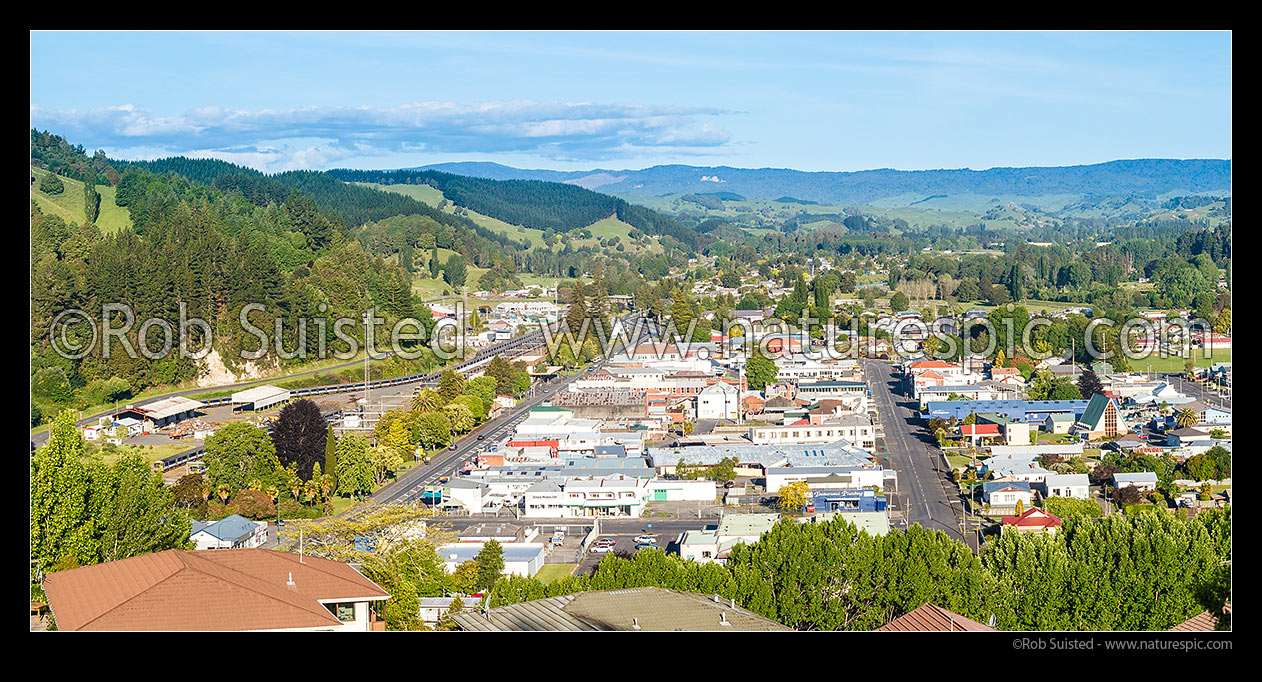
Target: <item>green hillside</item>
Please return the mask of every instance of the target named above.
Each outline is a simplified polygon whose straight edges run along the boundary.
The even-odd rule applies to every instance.
[[[617,236],[631,253],[638,253],[646,250],[651,253],[659,253],[663,251],[659,241],[646,239],[642,244],[630,238],[634,227],[614,217],[610,217],[595,222],[585,228],[591,234],[590,238],[577,236],[582,230],[576,231],[570,238],[575,247],[598,246],[601,240]],[[544,246],[544,231],[537,229],[511,224],[456,205],[448,200],[442,211],[454,215],[460,209],[460,215],[480,226],[514,240],[524,240],[530,243],[530,252]],[[403,184],[381,185],[373,183],[355,183],[389,192],[405,195],[437,208],[445,199],[443,192],[431,186],[422,184]],[[470,268],[469,282],[475,282],[474,268]],[[478,269],[477,276],[481,275],[484,269]]]
[[[499,234],[505,235],[514,240],[527,240],[530,244],[530,251],[543,244],[543,231],[510,224],[500,220],[486,216],[466,208],[462,215],[468,218],[478,225]],[[380,185],[373,183],[355,183],[385,191],[404,195],[436,208],[445,198],[441,191],[428,185],[397,184],[391,185]],[[449,201],[442,209],[446,213],[454,215],[457,207]]]
[[[37,179],[30,186],[31,197],[43,212],[49,215],[56,215],[66,222],[81,224],[85,222],[83,183],[63,176],[58,176],[66,189],[60,194],[52,196],[45,194],[38,189],[40,181],[49,172],[42,169],[31,167],[31,174]],[[96,189],[101,197],[100,211],[96,223],[103,233],[108,233],[131,226],[131,219],[128,210],[115,204],[115,188],[107,185],[97,185]]]

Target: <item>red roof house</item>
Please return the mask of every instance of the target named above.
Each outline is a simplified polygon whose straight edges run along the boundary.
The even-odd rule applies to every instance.
[[[1037,508],[1032,508],[1017,516],[1002,516],[1002,533],[1010,530],[1021,532],[1054,533],[1061,525],[1061,518]]]

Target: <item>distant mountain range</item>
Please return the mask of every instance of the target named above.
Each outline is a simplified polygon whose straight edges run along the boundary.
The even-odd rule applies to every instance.
[[[827,204],[869,204],[879,200],[908,195],[991,195],[995,196],[1102,195],[1136,195],[1152,199],[1162,194],[1231,193],[1231,160],[1208,159],[1138,159],[1079,166],[908,171],[885,169],[850,172],[811,172],[772,168],[753,169],[675,165],[655,166],[641,170],[618,170],[560,171],[514,168],[491,162],[464,162],[436,164],[408,170],[431,170],[497,180],[537,180],[568,183],[605,193],[653,196],[728,192],[762,200],[786,197]]]

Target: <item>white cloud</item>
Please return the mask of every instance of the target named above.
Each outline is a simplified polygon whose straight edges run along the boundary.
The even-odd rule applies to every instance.
[[[555,159],[600,160],[631,150],[670,149],[678,153],[703,153],[728,144],[732,137],[712,119],[732,112],[714,108],[511,100],[465,104],[441,101],[414,102],[392,107],[304,107],[281,110],[236,111],[216,105],[201,106],[176,116],[162,116],[127,105],[90,110],[49,110],[31,105],[32,125],[49,129],[90,148],[104,148],[114,154],[121,148],[162,149],[171,154],[220,158],[260,168],[322,168],[350,156],[366,157],[418,150],[434,153],[531,153]]]

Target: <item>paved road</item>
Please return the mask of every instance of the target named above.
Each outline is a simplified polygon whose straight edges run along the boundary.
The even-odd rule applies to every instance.
[[[534,388],[519,405],[506,415],[485,423],[455,443],[456,450],[444,450],[428,463],[416,467],[404,473],[399,479],[376,492],[370,499],[376,504],[404,503],[418,501],[426,486],[434,485],[443,477],[452,477],[465,461],[470,460],[480,447],[495,443],[503,436],[512,432],[520,421],[525,419],[531,409],[552,398],[555,394],[589,373],[594,368],[590,366],[575,374],[565,377],[558,377]],[[636,315],[631,315],[623,320],[624,325],[635,322]]]
[[[1174,388],[1185,395],[1202,401],[1211,406],[1231,409],[1231,398],[1229,392],[1225,392],[1220,388],[1218,392],[1214,391],[1212,386],[1207,386],[1203,383],[1189,381],[1177,374],[1168,374],[1161,377],[1166,381],[1172,384]]]
[[[913,399],[894,392],[902,390],[903,382],[888,363],[864,360],[864,370],[885,434],[884,442],[885,451],[877,451],[878,458],[889,457],[890,461],[884,464],[898,471],[898,492],[896,496],[901,508],[894,511],[905,513],[908,525],[918,523],[929,529],[941,530],[957,540],[963,540],[958,519],[962,512],[962,504],[957,494],[950,493],[950,472],[944,470],[940,454],[923,428],[914,410],[917,405]]]
[[[586,369],[568,377],[559,377],[535,389],[533,395],[522,402],[508,414],[485,423],[457,442],[455,450],[443,450],[428,463],[416,467],[404,473],[399,479],[376,492],[370,499],[374,504],[386,504],[418,500],[426,485],[436,485],[440,477],[452,477],[465,461],[470,460],[479,448],[498,441],[501,436],[511,433],[517,424],[526,417],[530,409],[539,405],[587,374],[590,369]]]

